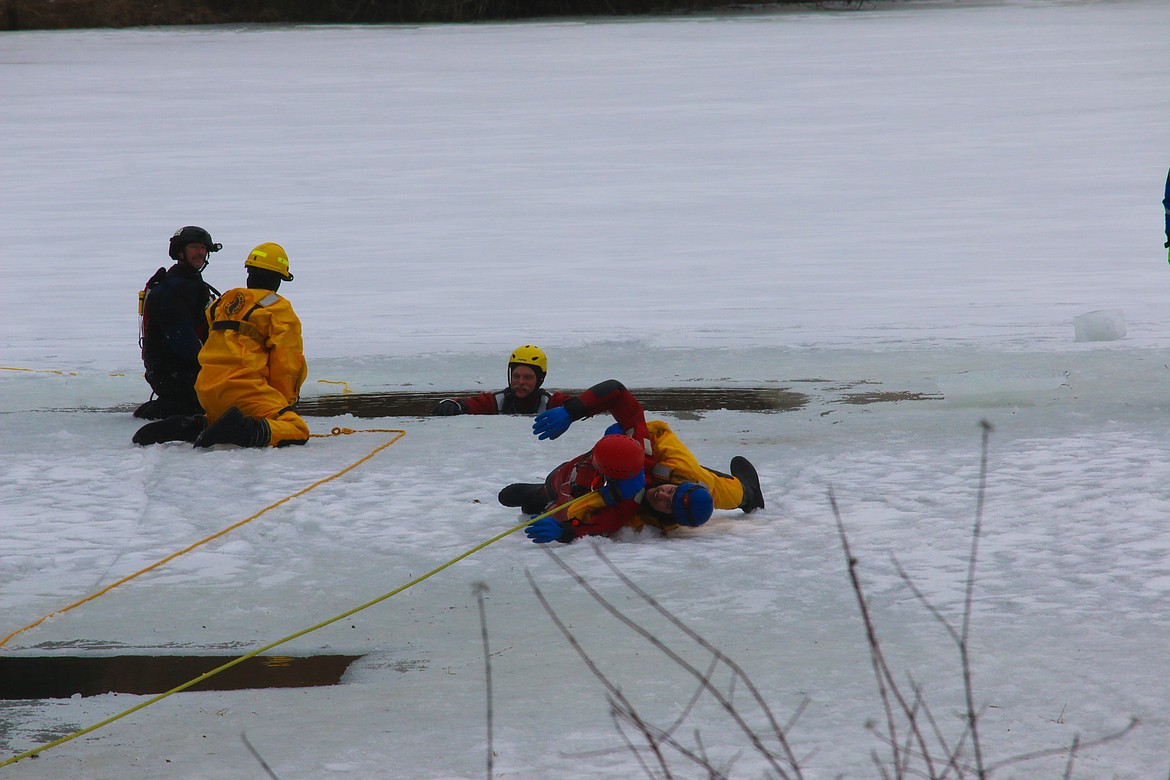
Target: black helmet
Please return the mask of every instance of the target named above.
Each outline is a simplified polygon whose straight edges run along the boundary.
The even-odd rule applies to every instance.
[[[176,261],[180,261],[180,254],[188,244],[198,243],[206,246],[209,255],[222,249],[222,244],[214,243],[209,232],[200,226],[186,226],[177,230],[170,239],[169,248],[169,256]]]

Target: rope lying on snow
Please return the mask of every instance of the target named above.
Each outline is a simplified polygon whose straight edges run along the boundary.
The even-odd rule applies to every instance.
[[[345,474],[361,465],[406,435],[406,431],[398,429],[368,429],[358,430],[336,427],[328,434],[309,434],[313,437],[328,437],[358,433],[392,433],[396,435],[361,458],[343,469],[269,505],[252,515],[163,558],[152,564],[120,579],[100,590],[47,615],[9,634],[0,641],[1,648],[16,636],[39,625],[51,617],[62,614],[97,598],[126,583],[246,524],[275,508]]]
[[[7,759],[0,762],[0,768],[35,755],[97,730],[120,719],[154,704],[174,694],[187,689],[217,674],[278,646],[344,619],[390,598],[406,590],[530,524],[553,514],[577,500],[573,499],[529,519],[469,549],[437,567],[397,588],[359,606],[302,630],[277,640],[230,661],[170,690],[155,696],[137,705],[86,728]]]

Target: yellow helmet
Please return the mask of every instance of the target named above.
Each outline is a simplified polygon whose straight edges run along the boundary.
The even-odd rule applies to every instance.
[[[547,373],[548,365],[547,356],[539,347],[530,344],[517,347],[511,354],[508,364],[508,373],[510,381],[512,368],[518,365],[527,365],[533,367],[537,374],[537,388],[542,384]]]
[[[255,247],[248,256],[244,263],[245,267],[253,267],[276,272],[286,281],[293,281],[293,276],[289,271],[289,262],[285,250],[278,244],[271,242],[266,242]]]

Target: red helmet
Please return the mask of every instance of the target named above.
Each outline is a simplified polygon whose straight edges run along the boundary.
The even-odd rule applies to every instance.
[[[610,479],[627,479],[636,475],[644,468],[645,454],[642,446],[633,439],[623,434],[609,434],[599,440],[592,450],[592,461],[599,473]]]

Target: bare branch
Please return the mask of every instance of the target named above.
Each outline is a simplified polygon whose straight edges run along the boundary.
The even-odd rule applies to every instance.
[[[1080,751],[1100,746],[1123,738],[1140,725],[1140,720],[1132,717],[1128,724],[1118,731],[1089,742],[1081,742],[1077,736],[1074,741],[1072,748],[1061,747],[1022,754],[988,764],[986,770],[989,774],[1007,766],[1034,760],[1063,754],[1072,749]]]
[[[738,711],[718,689],[697,669],[650,632],[620,611],[579,574],[560,558],[550,552],[551,556],[564,571],[604,609],[666,656],[680,668],[691,674],[700,684],[723,708],[753,745],[759,754],[764,757],[781,778],[790,778],[789,774],[781,764],[777,755],[763,744],[759,735],[746,722]],[[594,550],[622,582],[692,638],[697,635],[661,606],[651,597],[635,585],[603,555],[595,545]],[[734,669],[739,670],[728,658],[700,637],[698,642]],[[791,752],[781,733],[782,745],[787,753],[791,769],[800,777],[799,767],[793,762]],[[758,699],[772,724],[777,723],[757,690]],[[740,670],[741,677],[752,691],[756,689]]]
[[[473,584],[473,591],[477,599],[480,619],[485,668],[486,714],[487,750],[487,780],[492,780],[493,776],[494,762],[493,734],[493,697],[491,660],[484,594],[489,590],[487,584],[481,581]]]
[[[620,581],[688,637],[728,667],[738,680],[742,681],[768,721],[773,734],[784,751],[785,758],[797,778],[802,777],[799,765],[787,739],[785,730],[779,724],[767,702],[744,670],[728,656],[683,622],[635,583],[611,562],[598,546],[594,545],[594,552],[601,559]],[[703,683],[704,679],[696,670],[663,645],[654,637],[614,608],[582,579],[578,580],[609,611],[661,650]],[[728,698],[719,693],[708,683],[702,687],[715,694],[718,701],[733,715],[735,720],[763,754],[773,758],[773,753],[758,742],[758,736],[738,716],[737,711]],[[558,563],[577,580],[578,576],[558,559]],[[778,765],[773,765],[782,777],[788,777]]]
[[[894,748],[894,766],[899,765],[899,755],[897,755],[897,725],[894,719],[894,706],[890,701],[890,692],[897,696],[897,691],[878,640],[878,629],[875,628],[873,618],[869,613],[869,604],[858,573],[858,559],[854,558],[848,535],[845,531],[845,520],[841,518],[841,510],[837,503],[837,497],[831,487],[828,491],[828,504],[833,511],[833,516],[837,523],[837,532],[841,542],[841,550],[845,552],[845,564],[858,606],[861,611],[861,621],[866,630],[866,640],[869,645],[869,663],[873,666],[874,678],[878,686],[878,695],[881,700],[882,711],[886,713],[886,732],[889,738],[887,743]],[[887,689],[887,680],[893,685],[893,690]],[[907,706],[902,704],[902,710],[906,712]]]
[[[274,780],[280,780],[274,772],[254,746],[250,742],[246,736],[246,732],[241,732],[241,739],[251,755],[256,759],[268,776]]]
[[[971,739],[977,777],[981,780],[986,777],[978,728],[978,719],[975,710],[972,672],[969,655],[969,639],[970,623],[973,610],[973,598],[980,537],[981,537],[987,485],[988,459],[990,435],[994,428],[990,422],[984,419],[979,422],[982,429],[980,471],[977,493],[977,504],[973,529],[971,548],[968,561],[968,569],[961,635],[962,639],[959,648]]]
[[[611,682],[583,648],[574,635],[563,622],[549,603],[532,576],[530,571],[526,570],[525,573],[531,587],[545,611],[591,672],[602,684],[614,700],[621,703],[622,711],[634,718],[646,735],[650,733],[647,726],[640,720],[636,718],[636,710],[616,685]],[[667,762],[658,747],[658,742],[648,735],[648,743],[667,777],[670,776]],[[550,556],[559,561],[550,551]]]
[[[629,722],[630,717],[617,703],[612,697],[606,696],[610,706],[610,714],[616,731],[619,735],[626,747],[627,751],[633,754],[643,771],[652,780],[656,780],[651,768],[642,757],[639,747],[631,741],[622,726],[623,721]]]

